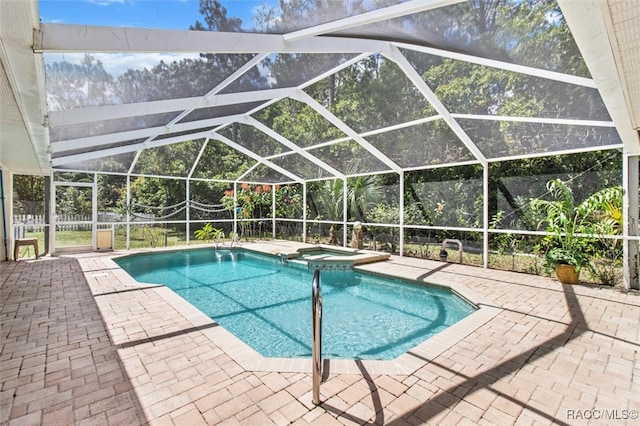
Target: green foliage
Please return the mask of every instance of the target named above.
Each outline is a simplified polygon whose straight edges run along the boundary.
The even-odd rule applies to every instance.
[[[552,268],[559,264],[573,265],[578,272],[583,266],[589,266],[591,258],[596,254],[596,243],[598,235],[611,234],[614,230],[611,221],[603,217],[603,209],[607,206],[621,206],[623,191],[621,187],[604,188],[591,195],[581,202],[577,202],[571,189],[566,182],[556,179],[548,181],[547,186],[551,199],[547,200],[538,198],[531,201],[532,210],[542,216],[539,223],[546,226],[546,231],[554,234],[545,238],[541,247],[545,252],[546,267]]]
[[[341,220],[343,216],[343,202],[344,198],[343,181],[339,179],[329,179],[323,181],[313,182],[308,185],[308,202],[311,208],[311,217],[323,220]]]
[[[372,208],[370,212],[371,220],[378,223],[392,224],[399,223],[400,215],[400,209],[397,203],[390,205],[379,203]],[[367,229],[373,235],[374,239],[389,243],[391,252],[396,252],[396,249],[399,242],[399,227],[382,227],[374,226]],[[376,249],[380,249],[377,246]]]
[[[483,206],[482,191],[481,170],[474,167],[465,166],[461,167],[411,172],[405,175],[405,206],[414,206],[421,214],[404,218],[406,224],[465,227],[476,227],[481,226],[482,210]]]
[[[590,76],[555,1],[482,0],[470,1],[394,20],[399,29],[410,28],[417,34],[429,34],[434,43],[444,39],[453,50],[574,75]],[[596,90],[414,51],[401,50],[449,111],[456,114],[484,114],[517,117],[581,118],[606,121],[610,119]],[[118,103],[132,103],[202,96],[248,61],[253,54],[207,54],[130,70],[114,79],[97,59],[87,54],[79,65],[63,62],[45,64],[50,110]],[[214,139],[186,142],[142,150],[134,172],[151,175],[191,176],[190,199],[206,204],[220,199],[231,213],[239,207],[239,217],[246,222],[271,217],[302,218],[302,185],[281,185],[276,192],[276,212],[272,211],[271,185],[240,186],[236,202],[227,188],[257,161]],[[400,67],[380,54],[373,54],[307,87],[303,90],[359,134],[435,115],[433,107],[408,79]],[[367,171],[381,171],[383,166],[358,144],[352,141],[307,150],[348,176],[347,193],[347,219],[344,215],[344,181],[338,178],[308,183],[309,217],[326,220],[356,220],[399,224],[397,194],[383,192],[390,175],[362,175]],[[529,199],[537,197],[535,179],[541,176],[560,176],[592,169],[597,176],[593,181],[604,188],[619,180],[621,153],[595,152],[489,163],[489,214],[495,218],[491,226],[507,229],[535,229],[539,221],[527,207]],[[479,166],[457,166],[405,172],[405,225],[475,228],[483,225],[482,171]],[[565,149],[568,141],[591,146],[608,142],[593,139],[598,132],[580,125],[561,132],[559,127],[509,121],[467,120],[457,120],[488,157]],[[365,138],[398,165],[414,168],[474,159],[443,119],[370,135]],[[261,90],[275,84],[281,87],[299,87],[295,81],[316,77],[327,70],[326,65],[351,59],[352,55],[318,54],[282,54],[270,56],[229,85],[225,90]],[[345,137],[344,133],[304,102],[285,98],[253,113],[252,117],[304,148]],[[345,13],[349,15],[395,3],[391,0],[345,3],[344,10],[333,2],[289,0],[273,6],[266,4],[258,9],[255,26],[266,32],[281,34],[297,29],[300,22],[328,22]],[[602,203],[588,220],[593,238],[575,238],[594,256],[616,258],[620,245],[597,236],[619,233],[622,214],[616,202]],[[133,176],[131,192],[135,203],[158,207],[175,205],[185,200],[187,189],[183,180]],[[236,123],[221,129],[220,133],[265,158],[285,152],[287,148],[254,127]],[[219,0],[200,0],[199,10],[203,18],[190,28],[203,31],[244,31],[252,24],[230,15]],[[99,209],[125,212],[126,195],[123,180],[100,176],[98,200]],[[88,211],[90,200],[83,192],[73,189],[60,196],[58,212]],[[194,109],[183,122],[247,112],[242,105]],[[117,121],[125,129],[156,127],[175,117],[152,114]],[[44,189],[28,178],[18,182],[17,194],[23,212],[24,200],[40,200]],[[320,177],[316,166],[290,160],[294,155],[272,159],[302,176]],[[131,164],[132,154],[127,159],[113,158],[100,160],[101,171],[126,171]],[[594,191],[593,184],[577,178],[572,185],[572,195],[581,200]],[[498,234],[499,245],[506,249],[520,244],[511,234]],[[502,179],[511,177],[526,177],[515,192]],[[65,125],[51,128],[53,140],[63,139],[67,130]],[[204,215],[191,210],[191,219],[211,220]],[[226,180],[222,183],[202,182],[196,179]],[[507,207],[514,215],[499,215]],[[254,223],[241,225],[253,232]],[[559,243],[550,238],[547,247]],[[95,128],[96,135],[108,129]],[[82,180],[93,181],[88,173]]]
[[[575,266],[576,272],[580,270],[583,266],[588,265],[590,261],[590,257],[583,251],[584,247],[577,247],[572,247],[567,248],[559,247],[553,247],[545,253],[545,267],[549,270],[560,264]]]
[[[347,201],[349,209],[348,216],[350,220],[354,220],[367,221],[367,214],[370,208],[376,204],[383,196],[381,183],[377,177],[373,175],[362,175],[350,178],[346,181],[348,186],[347,193]]]
[[[256,185],[252,186],[243,182],[238,190],[234,200],[234,194],[233,190],[226,190],[220,201],[223,204],[230,210],[236,209],[239,218],[243,219],[262,218],[271,216],[272,194],[272,190],[271,185]]]
[[[372,221],[377,223],[394,224],[399,223],[400,215],[400,211],[399,207],[397,203],[390,205],[379,203],[372,208],[370,213]]]
[[[276,211],[275,213],[276,217],[287,218],[301,218],[304,207],[302,203],[302,185],[276,185]]]
[[[14,197],[13,201],[15,214],[44,214],[45,188],[45,178],[40,176],[22,175],[14,175],[13,186]],[[9,188],[5,187],[5,191]]]
[[[132,199],[135,204],[154,207],[162,207],[174,205],[184,201],[186,194],[185,182],[181,180],[167,179],[152,177],[139,177],[131,181],[131,189]],[[157,213],[157,210],[147,209],[144,208],[137,213]]]
[[[81,215],[90,216],[92,212],[91,205],[92,203],[91,188],[67,186],[59,186],[56,190],[56,214]]]
[[[241,229],[240,233],[245,237],[252,236],[261,231],[261,227],[264,225],[263,221],[256,221],[251,219],[262,219],[274,216],[272,211],[273,199],[272,186],[267,184],[263,185],[251,185],[243,182],[235,195],[232,189],[227,189],[220,201],[224,205],[231,211],[235,210],[240,223]],[[302,194],[300,194],[298,185],[276,185],[276,216],[283,218],[300,218],[302,210]]]
[[[383,198],[382,186],[378,177],[374,175],[362,175],[348,178],[346,199],[348,208],[347,213],[348,220],[368,221],[370,217],[369,213],[372,207]],[[316,182],[311,182],[308,186],[309,202],[311,209],[312,216],[322,220],[342,220],[344,213],[344,184],[342,179],[329,179]]]
[[[202,241],[203,240],[208,242],[221,237],[224,237],[224,233],[222,229],[218,228],[214,228],[211,223],[206,223],[202,228],[195,231],[194,234],[195,238]]]

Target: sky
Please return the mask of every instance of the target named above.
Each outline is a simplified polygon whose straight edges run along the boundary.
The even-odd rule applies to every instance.
[[[40,17],[43,23],[77,24],[129,27],[186,30],[197,21],[204,22],[202,15],[198,12],[199,0],[39,0]],[[198,57],[198,54],[172,55],[159,53],[141,54],[121,54],[93,53],[93,57],[101,61],[106,71],[117,77],[130,68],[136,69],[149,68],[156,65],[162,60],[169,62],[186,57]],[[227,8],[227,16],[242,18],[244,27],[251,27],[253,23],[251,17],[253,9],[264,4],[278,4],[278,0],[220,0],[221,4]],[[85,55],[81,53],[75,54],[45,54],[45,62],[57,62],[62,60],[73,63],[79,63]]]
[[[168,29],[187,29],[197,20],[204,22],[199,12],[199,0],[39,0],[40,15],[42,22],[52,23],[100,25],[123,27],[138,27]],[[251,27],[253,23],[251,17],[252,9],[262,4],[275,2],[272,0],[220,0],[227,9],[227,16],[232,17],[240,17],[243,21],[243,27]]]

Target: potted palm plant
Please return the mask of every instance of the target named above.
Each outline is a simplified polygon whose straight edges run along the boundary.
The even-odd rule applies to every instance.
[[[577,203],[570,187],[560,179],[552,179],[546,185],[552,200],[537,199],[531,200],[531,206],[534,212],[543,215],[539,225],[546,225],[546,231],[551,233],[542,241],[542,247],[545,252],[545,267],[547,271],[554,270],[559,281],[563,283],[572,284],[578,283],[580,270],[591,265],[591,258],[595,249],[596,235],[602,234],[602,210],[612,203],[616,203],[621,200],[622,188],[618,186],[599,190],[580,203]]]

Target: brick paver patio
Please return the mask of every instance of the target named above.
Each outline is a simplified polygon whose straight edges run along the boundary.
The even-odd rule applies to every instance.
[[[163,286],[137,284],[110,259],[114,254],[94,253],[1,263],[1,356],[0,423],[11,425],[105,425],[308,424],[327,425],[378,424],[401,425],[432,424],[460,425],[493,424],[639,424],[640,396],[640,294],[606,287],[561,285],[554,279],[395,256],[390,261],[365,265],[363,269],[459,287],[478,303],[481,310],[393,362],[330,361],[321,388],[322,405],[315,407],[311,401],[311,360],[271,360],[262,358]],[[285,242],[244,244],[274,254]]]

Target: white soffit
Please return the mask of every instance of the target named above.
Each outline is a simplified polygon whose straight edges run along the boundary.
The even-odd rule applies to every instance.
[[[40,55],[34,55],[32,50],[34,29],[39,25],[37,0],[2,0],[0,4],[0,92],[2,100],[0,114],[0,165],[14,173],[35,174],[49,174],[48,134],[44,128],[45,106],[44,99],[45,95],[43,69]]]
[[[617,128],[627,153],[634,155],[640,155],[640,139],[638,133],[640,125],[640,61],[637,56],[640,51],[640,4],[634,0],[557,0],[564,16],[603,100]],[[617,16],[618,27],[614,28],[612,16]],[[615,15],[610,13],[610,9],[616,11]]]

